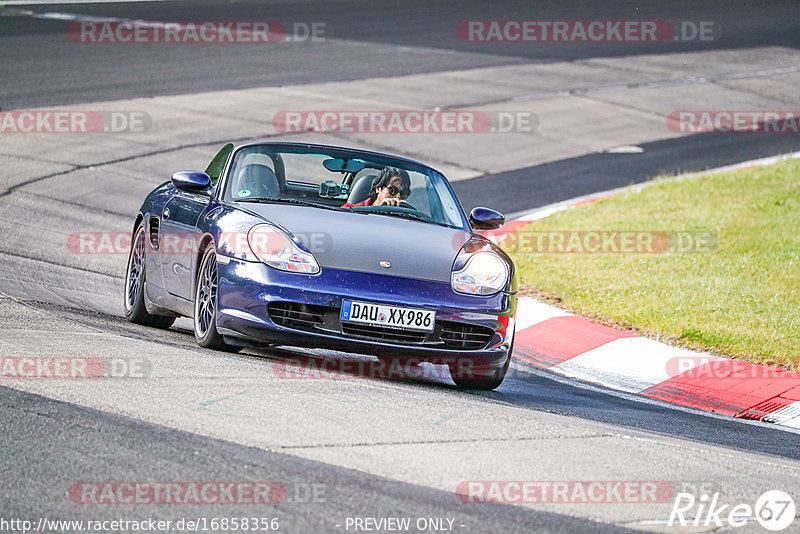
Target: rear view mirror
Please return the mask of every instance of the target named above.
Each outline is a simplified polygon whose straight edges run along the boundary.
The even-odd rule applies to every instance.
[[[357,159],[347,160],[337,158],[331,158],[322,162],[325,168],[332,172],[355,173],[363,169],[366,165],[365,161]]]

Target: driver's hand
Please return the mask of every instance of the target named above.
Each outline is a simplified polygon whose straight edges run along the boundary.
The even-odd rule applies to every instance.
[[[400,198],[396,198],[388,197],[389,198],[385,198],[376,204],[376,206],[380,206],[382,205],[399,207],[404,201]]]

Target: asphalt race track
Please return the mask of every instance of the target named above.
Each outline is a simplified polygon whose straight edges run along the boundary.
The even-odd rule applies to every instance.
[[[296,139],[389,151],[429,162],[450,177],[465,209],[484,204],[511,214],[671,173],[700,170],[800,150],[800,134],[686,133],[669,129],[665,118],[675,110],[797,110],[800,103],[800,18],[794,1],[735,5],[725,2],[596,3],[562,2],[275,2],[199,0],[114,3],[9,3],[0,9],[0,112],[61,109],[140,113],[149,120],[145,131],[49,134],[0,133],[0,357],[92,356],[122,365],[120,375],[84,381],[0,379],[0,532],[23,532],[2,520],[56,520],[278,518],[280,532],[314,533],[403,530],[354,519],[410,518],[410,532],[690,532],[667,525],[675,495],[652,502],[462,502],[455,493],[467,481],[651,482],[727,504],[753,504],[764,491],[779,489],[800,499],[800,442],[795,431],[685,409],[563,378],[514,363],[504,384],[492,393],[458,391],[445,374],[414,381],[342,376],[337,379],[285,379],[284,362],[299,355],[340,359],[346,354],[293,349],[247,350],[235,355],[199,349],[185,319],[166,332],[127,323],[121,313],[126,251],[79,253],[67,243],[76,232],[128,233],[144,194],[178,170],[203,167],[227,140]],[[537,119],[533,131],[439,134],[279,132],[271,121],[276,112],[295,109],[383,110],[436,108],[532,113]],[[461,20],[570,20],[587,19],[712,23],[713,39],[646,43],[614,42],[485,43],[460,41],[455,30]],[[78,43],[67,37],[71,22],[112,18],[131,21],[280,21],[286,29],[321,22],[325,39],[269,44]],[[286,490],[281,502],[269,504],[85,504],[76,496],[91,483],[276,482]],[[721,532],[764,532],[754,517],[743,527],[726,526]],[[76,532],[89,530],[46,524],[40,531]]]

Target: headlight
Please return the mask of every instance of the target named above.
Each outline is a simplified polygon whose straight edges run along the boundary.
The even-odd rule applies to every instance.
[[[277,228],[267,224],[260,224],[252,227],[248,234],[248,243],[251,251],[262,262],[274,268],[285,271],[309,274],[315,274],[319,272],[320,268],[313,254],[300,249],[294,241],[285,233]]]
[[[491,295],[505,288],[509,279],[509,267],[496,253],[486,251],[473,254],[469,259],[463,269],[453,272],[451,276],[451,286],[456,292],[475,295]]]
[[[227,232],[221,233],[218,239],[217,249],[220,254],[246,261],[255,262],[262,262],[276,269],[292,272],[310,274],[315,274],[319,272],[320,268],[312,253],[303,250],[284,232],[277,228],[268,224],[258,224],[247,230]]]

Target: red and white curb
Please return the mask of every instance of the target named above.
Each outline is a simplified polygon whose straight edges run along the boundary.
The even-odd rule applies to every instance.
[[[680,405],[736,417],[759,420],[800,429],[800,373],[791,372],[674,347],[585,319],[523,296],[519,301],[514,356],[517,360],[573,378]]]
[[[667,345],[576,316],[523,295],[518,302],[514,356],[517,360],[573,378],[671,403],[735,417],[757,420],[800,429],[800,373],[718,357]],[[595,194],[539,209],[507,223],[499,230],[489,233],[488,237],[497,242],[533,221],[571,207],[627,191],[644,188],[647,183]],[[697,174],[707,174],[770,164],[783,159],[800,157],[800,152],[789,155],[750,161]]]

